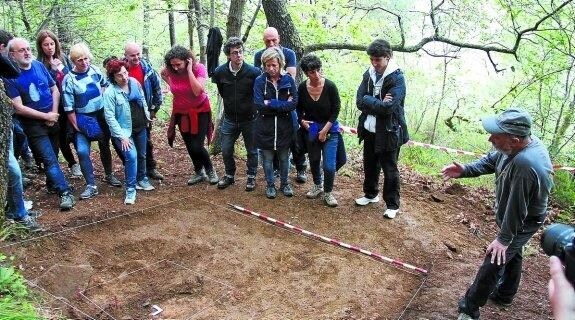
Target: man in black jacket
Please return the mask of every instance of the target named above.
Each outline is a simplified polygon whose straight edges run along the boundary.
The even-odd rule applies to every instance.
[[[404,104],[406,92],[406,87],[403,73],[397,66],[392,58],[393,54],[390,44],[384,40],[377,39],[368,46],[367,51],[372,65],[364,74],[356,96],[357,107],[362,112],[359,118],[358,131],[359,140],[364,140],[363,158],[364,172],[364,181],[363,186],[364,196],[355,200],[357,205],[365,206],[370,203],[375,203],[379,201],[379,173],[384,170],[383,197],[386,204],[386,209],[382,215],[387,218],[392,219],[399,213],[400,199],[400,177],[398,167],[398,158],[401,146],[409,140],[404,112]]]
[[[223,189],[234,183],[236,167],[234,157],[234,145],[240,134],[242,134],[247,155],[247,176],[246,191],[253,191],[255,187],[255,179],[257,168],[257,150],[255,146],[254,129],[257,111],[253,101],[253,88],[255,79],[261,74],[260,70],[244,61],[244,48],[242,40],[236,37],[230,37],[224,45],[223,51],[229,60],[217,68],[212,76],[212,80],[217,86],[219,93],[222,97],[224,105],[224,115],[221,127],[221,141],[222,153],[225,169],[225,174],[218,183],[218,188]]]

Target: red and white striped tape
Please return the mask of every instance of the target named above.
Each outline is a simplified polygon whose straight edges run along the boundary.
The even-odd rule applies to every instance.
[[[425,275],[429,274],[427,270],[405,263],[396,259],[392,259],[371,251],[365,250],[356,246],[352,245],[330,238],[308,231],[297,226],[292,225],[283,221],[270,217],[264,214],[258,213],[242,207],[232,204],[227,204],[231,207],[243,213],[254,216],[264,221],[296,232],[317,240],[363,254],[377,260],[393,264],[393,265],[416,271]]]
[[[478,157],[482,156],[482,154],[467,151],[463,150],[450,148],[431,144],[418,142],[410,140],[405,145],[414,146],[418,146],[426,148],[444,151],[449,153],[453,153],[473,156]],[[353,134],[357,134],[357,129],[355,128],[345,126],[340,124],[340,132],[343,132]],[[571,167],[559,165],[553,165],[554,170],[564,170],[569,171],[575,173],[575,167]]]

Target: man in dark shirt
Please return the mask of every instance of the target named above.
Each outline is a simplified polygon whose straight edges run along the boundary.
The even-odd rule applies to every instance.
[[[222,153],[225,169],[225,174],[218,183],[218,189],[224,189],[235,182],[234,176],[236,169],[234,158],[234,145],[241,132],[247,155],[247,176],[246,191],[253,191],[255,187],[255,178],[257,170],[257,151],[255,147],[254,127],[257,113],[257,109],[253,102],[253,88],[255,79],[261,74],[260,70],[244,62],[244,49],[243,42],[238,37],[230,37],[224,45],[223,51],[229,60],[217,68],[212,76],[212,80],[217,86],[219,93],[222,97],[224,105],[224,115],[221,126],[221,139]]]
[[[522,251],[525,244],[542,225],[545,219],[549,194],[553,183],[551,177],[553,170],[548,151],[541,141],[536,137],[531,135],[532,120],[528,113],[520,109],[511,108],[497,116],[485,118],[483,122],[484,129],[491,134],[489,140],[495,149],[481,159],[466,165],[454,163],[443,168],[442,173],[445,181],[451,178],[472,177],[494,173],[497,181],[495,189],[495,203],[494,207],[496,222],[500,229],[496,239],[491,242],[486,251],[486,255],[473,283],[459,302],[459,319],[478,319],[480,315],[479,308],[485,304],[488,298],[498,305],[510,305],[517,291],[520,281],[522,265]]]

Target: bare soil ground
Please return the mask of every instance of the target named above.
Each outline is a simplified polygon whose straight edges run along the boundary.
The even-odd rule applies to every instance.
[[[191,171],[191,163],[181,142],[174,150],[167,147],[162,133],[159,129],[155,138],[160,169],[167,179],[152,192],[138,192],[136,206],[123,205],[124,190],[99,183],[100,195],[93,199],[80,201],[70,213],[57,212],[58,197],[45,194],[42,177],[38,177],[26,195],[35,201],[35,207],[45,214],[39,219],[49,230],[36,238],[0,243],[0,251],[13,256],[35,292],[45,299],[45,311],[47,315],[73,319],[150,319],[154,304],[164,310],[155,319],[456,319],[457,301],[474,277],[487,245],[494,237],[496,229],[491,212],[491,193],[487,190],[466,188],[456,184],[440,184],[402,167],[402,211],[395,220],[384,219],[381,214],[384,208],[382,203],[364,207],[355,206],[353,199],[362,193],[361,160],[354,157],[336,179],[335,193],[340,205],[336,208],[326,208],[321,200],[306,199],[305,194],[312,184],[294,185],[296,194],[292,199],[280,195],[274,201],[265,198],[261,171],[255,192],[245,192],[244,162],[238,158],[237,183],[224,191],[205,183],[193,186],[185,185]],[[539,250],[538,235],[530,245],[530,253],[525,257],[522,284],[513,305],[505,309],[489,304],[482,309],[482,319],[547,319],[551,317],[547,295],[547,257]],[[263,213],[325,236],[334,238],[429,270],[429,275],[425,276],[294,233],[233,210],[226,203],[231,203]],[[217,156],[214,161],[219,173],[223,173],[221,158]],[[117,176],[124,177],[121,165],[116,159],[115,167]],[[83,187],[83,180],[74,179],[77,195]],[[99,156],[94,152],[93,158],[100,178]]]

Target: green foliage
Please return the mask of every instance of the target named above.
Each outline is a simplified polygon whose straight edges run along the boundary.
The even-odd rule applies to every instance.
[[[21,274],[16,271],[14,267],[6,264],[6,256],[0,254],[0,319],[13,320],[17,320],[37,319],[39,318],[34,307],[29,300],[29,296],[25,281]]]
[[[555,185],[552,191],[552,198],[563,210],[558,217],[559,222],[565,222],[567,223],[572,222],[575,217],[575,182],[574,178],[572,174],[566,171],[555,171],[554,181]]]

